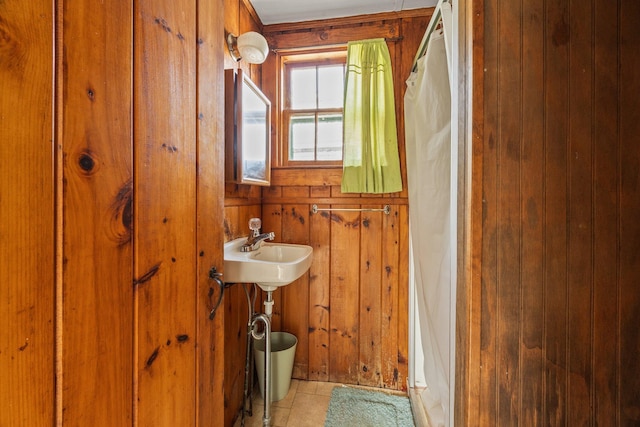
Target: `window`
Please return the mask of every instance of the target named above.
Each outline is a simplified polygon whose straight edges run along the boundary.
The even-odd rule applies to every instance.
[[[340,165],[342,158],[342,131],[344,84],[346,53],[344,49],[319,53],[300,53],[284,55],[282,59],[283,80],[282,91],[282,142],[285,165],[315,164],[322,165]]]

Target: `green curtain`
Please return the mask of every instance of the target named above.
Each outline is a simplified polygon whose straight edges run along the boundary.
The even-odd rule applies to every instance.
[[[393,79],[389,52],[384,39],[372,39],[348,43],[344,104],[343,137],[343,174],[341,186],[342,193],[388,193],[402,191],[402,185],[398,152]]]

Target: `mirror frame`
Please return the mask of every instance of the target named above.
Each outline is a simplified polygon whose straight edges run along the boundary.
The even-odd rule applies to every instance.
[[[269,186],[271,173],[271,102],[242,69],[226,69],[225,74],[225,138],[226,142],[225,159],[226,180],[233,183]],[[242,101],[245,90],[255,94],[265,107],[265,119],[264,140],[247,140],[247,119]],[[259,153],[263,148],[265,153],[264,164],[264,178],[252,176],[245,167],[246,161],[243,155],[246,149]],[[262,159],[258,162],[262,164]]]

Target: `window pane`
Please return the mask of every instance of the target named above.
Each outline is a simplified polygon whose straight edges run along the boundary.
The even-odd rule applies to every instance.
[[[342,65],[339,65],[318,67],[318,103],[319,108],[343,108],[344,84],[344,69]]]
[[[318,119],[317,152],[317,160],[342,160],[342,114],[327,114],[325,115],[320,115]]]
[[[316,53],[293,54],[284,60],[286,84],[283,88],[282,98],[284,102],[282,112],[289,121],[285,125],[288,129],[288,152],[283,164],[287,166],[287,162],[317,162],[333,164],[339,164],[342,159],[343,144],[342,140],[343,126],[342,114],[345,76],[344,51],[331,50],[327,56]]]
[[[315,119],[314,115],[296,115],[291,117],[289,139],[289,160],[315,160]]]
[[[306,67],[304,68],[292,68],[290,75],[291,80],[290,83],[291,109],[316,109],[316,67]]]

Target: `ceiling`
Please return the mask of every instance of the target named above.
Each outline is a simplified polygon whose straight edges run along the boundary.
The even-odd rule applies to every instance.
[[[342,17],[385,12],[390,12],[436,6],[437,0],[250,0],[260,19],[264,25],[283,23],[328,19]]]

